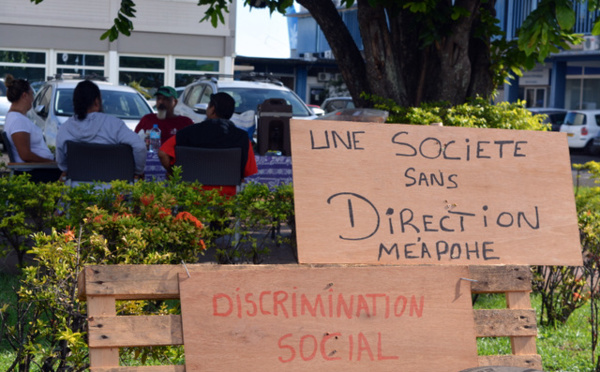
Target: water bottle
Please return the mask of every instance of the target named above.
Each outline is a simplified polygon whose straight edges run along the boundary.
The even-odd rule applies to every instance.
[[[161,132],[159,128],[158,129],[158,124],[154,124],[153,128],[150,130],[149,141],[150,139],[149,148],[149,152],[157,153],[161,145]]]

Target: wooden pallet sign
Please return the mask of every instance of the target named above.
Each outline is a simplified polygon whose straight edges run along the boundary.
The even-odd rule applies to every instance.
[[[482,265],[491,264],[553,265],[582,265],[582,261],[567,142],[564,133],[509,130],[345,122],[291,120],[291,133],[298,258],[301,263],[322,263]]]
[[[129,367],[120,365],[119,349],[123,347],[174,345],[184,345],[183,317],[179,315],[158,315],[121,316],[116,314],[116,302],[122,300],[165,299],[180,299],[179,276],[189,272],[192,279],[199,272],[226,270],[278,270],[277,266],[238,266],[188,265],[187,270],[181,265],[108,265],[104,266],[87,266],[79,277],[79,298],[87,302],[89,327],[88,338],[90,353],[90,371],[95,372],[190,372],[194,370],[181,365],[172,365]],[[537,331],[535,311],[531,307],[529,295],[531,288],[531,273],[528,266],[469,266],[468,278],[476,281],[470,282],[471,293],[505,293],[507,308],[498,309],[472,310],[476,337],[509,337],[513,353],[506,355],[480,355],[475,366],[507,366],[542,369],[541,358],[536,351],[536,339]],[[361,350],[366,360],[368,353],[364,341]],[[197,335],[212,336],[201,329]],[[231,349],[223,344],[223,353]],[[330,289],[338,290],[335,281]],[[227,357],[235,356],[237,351],[232,351]],[[302,345],[309,342],[307,337]],[[257,281],[253,276],[250,282]],[[326,341],[325,346],[333,345]],[[465,283],[461,282],[460,291]],[[391,277],[397,280],[397,274]],[[207,285],[201,282],[201,288]],[[474,341],[469,340],[467,346]]]
[[[478,365],[470,282],[459,278],[468,276],[469,272],[466,266],[426,267],[407,266],[313,267],[291,265],[264,267],[260,270],[224,266],[217,270],[195,271],[189,276],[185,273],[179,275],[186,365],[186,371],[308,371],[411,371],[415,372],[442,371],[458,371]]]

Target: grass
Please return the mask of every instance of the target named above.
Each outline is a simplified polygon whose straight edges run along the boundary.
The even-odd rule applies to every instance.
[[[543,371],[578,372],[594,372],[594,365],[592,361],[591,344],[591,326],[589,322],[590,308],[589,303],[574,312],[569,318],[566,324],[555,327],[549,326],[538,326],[537,351],[542,356]],[[511,354],[510,338],[482,338],[477,340],[479,355]],[[485,294],[478,297],[473,308],[483,309],[506,308],[506,303],[503,294]],[[532,307],[536,310],[539,320],[539,310],[541,306],[540,295],[531,294]]]
[[[589,304],[573,312],[566,324],[558,327],[538,327],[537,351],[542,357],[544,371],[579,372],[591,372],[595,369],[591,359],[591,327],[589,323]],[[483,338],[478,340],[478,350],[480,355],[511,354],[509,338]],[[7,304],[15,301],[12,287],[18,284],[17,276],[0,273],[0,308]],[[486,294],[478,297],[474,305],[475,308],[506,308],[504,295],[494,294]],[[0,342],[0,371],[6,371],[14,359],[14,353],[6,342]],[[532,294],[532,305],[539,313],[540,303],[539,296]],[[134,365],[138,363],[130,363]]]

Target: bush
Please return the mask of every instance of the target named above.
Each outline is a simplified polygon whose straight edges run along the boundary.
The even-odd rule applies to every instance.
[[[447,102],[425,103],[417,107],[402,107],[389,100],[373,96],[365,95],[366,98],[373,102],[375,107],[390,112],[386,123],[419,124],[427,125],[441,122],[445,126],[510,129],[527,130],[548,130],[547,126],[542,123],[543,115],[533,115],[524,107],[525,101],[520,101],[515,103],[503,102],[493,104],[481,98],[477,98],[462,105],[452,106]]]
[[[86,333],[86,308],[77,298],[77,276],[86,264],[164,264],[195,263],[207,247],[214,246],[223,262],[260,262],[263,255],[269,253],[265,243],[274,227],[291,219],[291,186],[283,186],[272,192],[264,185],[251,184],[234,197],[222,197],[217,191],[203,192],[199,185],[179,182],[176,171],[176,179],[162,183],[137,183],[113,182],[111,188],[99,189],[87,184],[72,188],[59,184],[33,184],[24,176],[0,179],[0,187],[9,202],[2,203],[2,232],[6,238],[19,237],[18,244],[7,246],[23,255],[27,252],[35,263],[23,267],[16,305],[0,307],[0,342],[13,348],[15,358],[9,370],[82,371],[88,368]],[[120,314],[138,314],[151,312],[168,314],[178,311],[178,306],[167,302],[130,301],[117,304]],[[182,348],[148,350],[128,350],[131,359],[145,360],[148,356],[158,361],[166,355],[175,359],[182,358]],[[240,238],[232,242],[229,236],[237,232]]]

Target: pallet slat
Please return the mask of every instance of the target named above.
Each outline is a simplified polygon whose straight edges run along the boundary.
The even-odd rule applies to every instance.
[[[182,321],[180,315],[165,315],[163,316],[102,316],[90,317],[88,320],[89,338],[88,343],[91,348],[98,348],[136,346],[142,347],[149,346],[182,345],[183,341]]]
[[[473,293],[495,293],[521,291],[527,292],[531,292],[531,285],[532,275],[529,266],[501,265],[497,266],[470,266],[469,270],[471,274],[471,279],[478,280],[472,284],[471,288]]]
[[[91,372],[185,372],[185,366],[181,365],[167,365],[163,366],[153,366],[131,367],[116,367],[102,368],[104,367],[96,368],[91,368]]]
[[[530,368],[538,370],[542,370],[542,363],[540,355],[493,355],[489,356],[478,356],[479,367],[494,366],[516,367],[525,368]]]
[[[537,330],[536,315],[534,310],[491,309],[485,309],[481,310],[474,310],[475,326],[476,337],[500,337],[523,336],[537,336]]]

